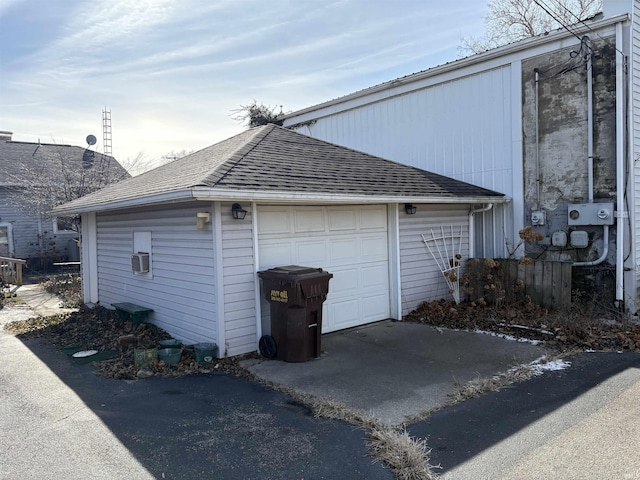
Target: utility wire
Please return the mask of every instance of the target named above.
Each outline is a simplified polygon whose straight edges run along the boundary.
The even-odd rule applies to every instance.
[[[559,0],[549,0],[547,1],[555,3],[556,7],[564,9],[568,13],[578,21],[570,26],[566,24],[558,17],[551,12],[551,7],[543,0],[534,0],[534,3],[540,7],[565,29],[573,35],[579,38],[576,26],[578,23],[583,25],[589,32],[596,36],[601,40],[605,40],[598,32],[593,29],[582,19],[574,13]],[[616,49],[624,57],[625,53],[616,48]]]
[[[542,0],[534,0],[534,3],[543,10],[555,21],[562,27],[577,38],[578,40],[582,40],[582,39],[575,30],[571,29],[576,27],[565,24],[563,20],[559,18],[559,17],[556,13],[552,11],[551,7]]]

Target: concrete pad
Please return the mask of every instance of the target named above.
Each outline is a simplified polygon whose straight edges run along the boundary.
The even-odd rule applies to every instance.
[[[36,315],[47,316],[69,313],[78,310],[76,309],[72,309],[62,308],[60,298],[47,292],[40,284],[25,284],[18,288],[16,292],[19,298],[23,300],[36,314]]]
[[[261,379],[291,388],[299,392],[340,401],[351,407],[372,415],[390,425],[400,424],[408,417],[443,405],[454,388],[455,383],[464,383],[479,376],[486,377],[502,372],[517,364],[528,363],[548,353],[543,347],[478,333],[447,330],[414,323],[386,321],[322,336],[322,356],[318,359],[301,363],[287,363],[275,360],[246,361],[242,365]]]

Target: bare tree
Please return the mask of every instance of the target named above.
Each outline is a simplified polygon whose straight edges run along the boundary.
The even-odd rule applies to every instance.
[[[9,199],[22,211],[32,216],[44,219],[52,218],[50,212],[54,207],[101,189],[108,185],[130,177],[126,170],[112,157],[104,155],[89,149],[52,143],[53,144],[23,144],[16,153],[11,170],[7,174],[7,180],[12,186],[13,193]],[[77,229],[77,222],[67,221],[64,229]]]
[[[565,25],[573,25],[598,13],[602,8],[602,0],[490,0],[489,5],[489,12],[485,18],[486,35],[479,37],[466,37],[461,40],[461,44],[458,48],[460,57],[483,52],[510,43],[541,34]]]
[[[283,114],[281,105],[279,106],[280,112],[277,111],[278,106],[274,107],[258,104],[255,99],[248,105],[241,105],[240,108],[232,111],[234,120],[241,122],[249,128],[264,125],[271,123],[279,125],[282,125],[282,120],[279,120],[279,116]]]

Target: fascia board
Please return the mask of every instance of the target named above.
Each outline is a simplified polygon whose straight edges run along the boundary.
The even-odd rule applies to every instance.
[[[506,196],[472,196],[450,197],[398,196],[350,195],[326,194],[299,192],[236,190],[201,188],[197,187],[192,190],[194,199],[204,201],[217,200],[224,201],[243,200],[252,201],[289,202],[293,201],[305,203],[316,203],[320,202],[333,203],[373,204],[388,203],[421,203],[440,204],[444,203],[452,204],[487,203],[507,203],[512,200]]]
[[[129,208],[145,205],[168,203],[172,203],[186,201],[193,199],[191,190],[182,190],[178,191],[168,192],[152,195],[102,203],[98,203],[75,207],[72,205],[68,207],[64,204],[53,209],[51,213],[58,214],[75,214]]]

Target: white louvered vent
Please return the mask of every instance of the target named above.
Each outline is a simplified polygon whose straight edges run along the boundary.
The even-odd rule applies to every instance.
[[[138,252],[138,253],[131,255],[131,266],[134,273],[149,273],[149,253]]]

